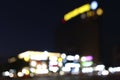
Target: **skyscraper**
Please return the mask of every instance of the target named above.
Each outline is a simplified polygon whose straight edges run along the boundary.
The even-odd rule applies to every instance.
[[[84,12],[75,16],[71,18],[69,19],[71,20],[66,21],[64,20],[61,24],[59,28],[58,30],[57,28],[56,35],[56,50],[62,52],[66,52],[64,53],[75,55],[73,54],[88,55],[93,55],[94,57],[94,62],[98,63],[99,59],[100,49],[100,31],[101,21],[101,17],[99,17],[99,13],[100,11],[98,10],[102,10],[101,11],[103,10],[99,8],[95,10],[88,10],[84,7],[87,11]],[[73,10],[73,15],[75,14],[75,10],[76,10],[80,9],[84,11],[81,7],[78,8]],[[71,10],[70,13],[70,17],[72,13],[72,12]],[[82,7],[86,5],[86,4],[82,6]]]

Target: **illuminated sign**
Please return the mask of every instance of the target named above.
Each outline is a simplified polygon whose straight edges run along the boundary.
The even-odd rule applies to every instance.
[[[86,67],[94,65],[93,64],[93,62],[91,61],[87,62],[82,62],[82,66]]]
[[[90,10],[90,4],[86,4],[73,10],[64,15],[64,20],[67,21],[76,16],[85,12],[86,12]]]
[[[85,56],[81,57],[81,59],[82,62],[88,61],[92,61],[93,60],[93,56]]]
[[[95,10],[96,10],[98,6],[98,5],[97,1],[92,1],[91,4],[88,3],[81,6],[77,8],[76,8],[64,15],[64,21],[67,21],[71,19],[80,14],[82,14],[86,12],[92,10],[90,9]],[[98,13],[100,14],[100,9]]]

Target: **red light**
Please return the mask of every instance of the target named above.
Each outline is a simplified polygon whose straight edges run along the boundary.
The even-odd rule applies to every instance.
[[[66,23],[66,22],[63,18],[61,21],[63,24]]]

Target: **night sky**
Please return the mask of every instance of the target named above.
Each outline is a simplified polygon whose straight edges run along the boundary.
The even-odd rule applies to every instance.
[[[59,28],[59,24],[61,24],[61,19],[63,18],[64,14],[70,11],[75,8],[80,6],[85,3],[93,1],[91,0],[18,0],[3,0],[1,1],[0,2],[0,62],[6,61],[4,60],[8,58],[8,57],[16,55],[21,52],[28,51],[26,50],[30,50],[45,51],[43,50],[51,51],[55,51],[55,31],[58,26]],[[111,50],[112,48],[120,43],[120,39],[119,34],[120,36],[120,31],[119,25],[120,27],[119,21],[120,17],[120,13],[118,5],[119,5],[119,2],[112,1],[108,0],[98,0],[102,8],[103,6],[104,11],[102,28],[101,32],[102,38],[102,54],[103,60],[109,63],[110,63],[110,59],[106,59],[106,58],[110,53],[111,55]]]

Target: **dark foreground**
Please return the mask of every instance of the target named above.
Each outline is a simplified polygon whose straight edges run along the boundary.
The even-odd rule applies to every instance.
[[[120,75],[116,75],[102,76],[91,76],[93,77],[89,76],[81,76],[83,77],[76,75],[78,76],[74,75],[75,76],[72,75],[70,76],[52,76],[40,77],[26,78],[0,78],[0,80],[120,80]]]

